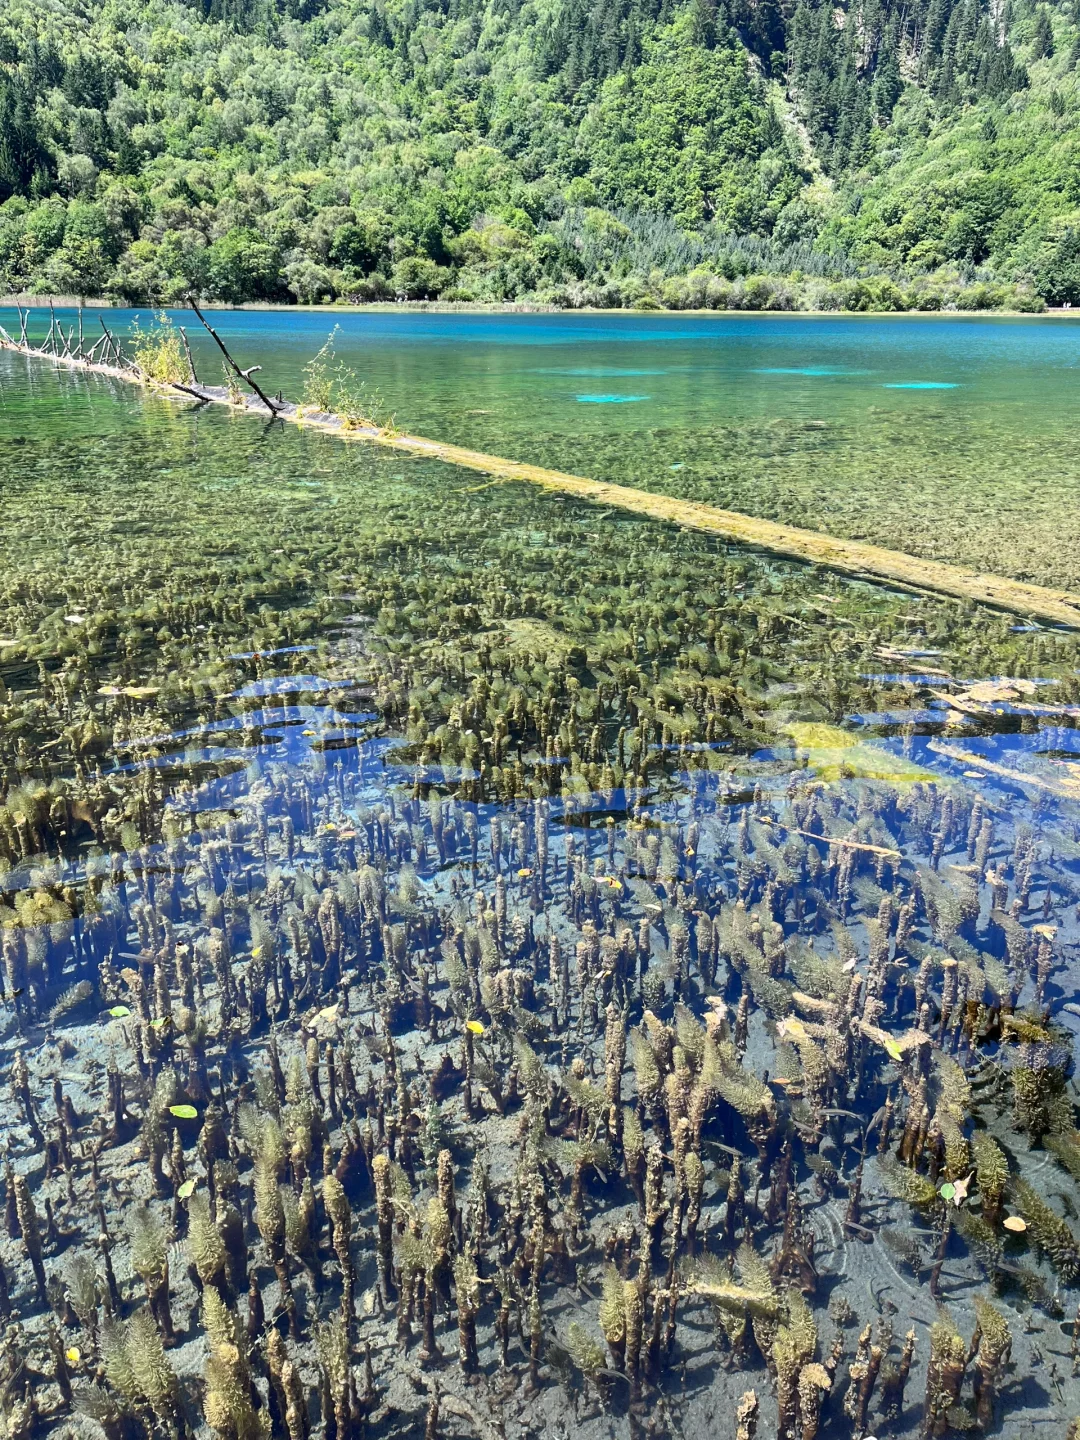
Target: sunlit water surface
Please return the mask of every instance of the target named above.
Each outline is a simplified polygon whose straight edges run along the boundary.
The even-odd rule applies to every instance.
[[[1079,585],[1080,509],[1075,502],[1078,471],[1072,421],[1080,378],[1080,320],[921,316],[856,317],[567,315],[521,316],[326,312],[219,312],[211,317],[244,365],[262,363],[261,382],[294,398],[303,389],[303,369],[336,325],[335,354],[371,388],[403,429],[504,456],[710,502],[733,509],[1051,584]],[[219,381],[221,358],[194,322],[188,327],[204,378]],[[125,331],[135,312],[105,312],[109,324]],[[49,319],[38,310],[31,329],[40,334]],[[0,322],[12,330],[15,314],[0,312]],[[87,311],[86,329],[98,331],[98,319]]]
[[[681,880],[706,908],[760,899],[771,835],[790,827],[792,786],[820,773],[822,805],[843,824],[900,847],[898,894],[930,863],[914,793],[932,807],[947,793],[965,818],[979,795],[1008,890],[1018,838],[1030,828],[1040,857],[1025,923],[1055,926],[1056,970],[1043,996],[1068,1032],[1076,1029],[1076,904],[1080,900],[1077,713],[1059,697],[1039,713],[1041,685],[968,716],[946,700],[1007,663],[1040,683],[1076,673],[1073,638],[963,607],[851,582],[520,486],[486,486],[474,476],[215,409],[199,409],[0,355],[1,674],[7,687],[3,757],[9,782],[95,772],[117,795],[146,794],[145,848],[82,836],[11,866],[3,883],[9,905],[47,877],[81,894],[92,876],[118,879],[112,910],[124,946],[144,892],[129,881],[156,863],[174,875],[180,903],[198,885],[188,868],[216,846],[219,893],[258,895],[275,868],[321,890],[379,848],[380,815],[405,835],[421,906],[436,907],[481,885],[464,843],[441,863],[433,828],[439,796],[475,816],[481,856],[496,844],[515,912],[571,938],[561,883],[544,892],[512,855],[511,827],[536,822],[538,800],[501,796],[499,779],[417,742],[419,714],[442,714],[484,683],[552,695],[573,671],[579,729],[610,756],[630,745],[603,716],[623,664],[638,665],[641,685],[669,684],[672,720],[617,784],[562,786],[582,757],[517,750],[518,779],[546,798],[553,868],[575,847],[591,872],[625,875],[626,895],[594,899],[636,924],[644,911],[635,827],[699,825],[696,855],[681,862]],[[378,384],[401,425],[439,438],[1026,573],[1017,544],[1043,556],[1039,577],[1070,579],[1077,506],[1063,503],[1073,468],[1066,437],[1077,330],[1019,323],[544,318],[527,320],[344,316],[337,350]],[[1075,1296],[1030,1249],[1016,1245],[996,1279],[1014,1334],[1015,1379],[1006,1424],[1055,1435],[1080,1404],[1069,1357]],[[818,1235],[819,1319],[829,1295],[841,1292],[861,1320],[896,1313],[896,1335],[918,1324],[922,1346],[897,1434],[917,1434],[933,1299],[886,1245],[852,1240],[837,1201],[818,1199],[806,1212]],[[262,361],[270,384],[295,394],[329,316],[216,316],[243,362]],[[674,717],[693,671],[737,679],[743,718],[688,742]],[[940,1290],[966,1335],[987,1278],[973,1254],[956,1242]],[[76,754],[55,677],[64,673],[113,738]],[[871,1158],[863,1227],[910,1225],[913,1212],[883,1195]],[[1006,951],[985,899],[966,934],[998,976]],[[1047,1158],[1011,1134],[1007,1110],[979,1113],[1014,1150],[1019,1173],[1038,1174]],[[696,1423],[746,1378],[720,1372],[690,1386]],[[850,922],[861,946],[884,867],[867,858]],[[946,843],[940,877],[968,861],[961,825]],[[852,1102],[868,1121],[891,1087],[882,1081]],[[1021,1260],[1044,1288],[1035,1304],[1012,1281]],[[759,1012],[750,1054],[770,1065],[768,1031]],[[837,1405],[821,1435],[851,1433]],[[289,827],[289,853],[257,838]],[[1051,1188],[1074,1197],[1073,1178],[1056,1170]],[[742,636],[722,651],[720,621]],[[850,1180],[854,1134],[839,1165]]]

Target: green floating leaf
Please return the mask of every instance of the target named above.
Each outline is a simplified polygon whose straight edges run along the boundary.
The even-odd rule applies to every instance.
[[[897,1043],[891,1040],[886,1040],[884,1043],[886,1051],[895,1062],[902,1062],[903,1058],[903,1053]]]
[[[196,1119],[198,1116],[197,1108],[189,1104],[177,1104],[169,1107],[169,1113],[178,1118],[183,1119]]]
[[[124,1018],[130,1016],[131,1012],[129,1007],[119,1004],[110,1008],[108,1012],[111,1017],[118,1018]]]
[[[955,1186],[949,1182],[942,1184],[939,1190],[941,1197],[947,1200],[953,1199],[955,1195]]]
[[[190,1178],[182,1183],[178,1188],[177,1194],[180,1199],[184,1200],[190,1197],[194,1192],[197,1183],[194,1178]]]

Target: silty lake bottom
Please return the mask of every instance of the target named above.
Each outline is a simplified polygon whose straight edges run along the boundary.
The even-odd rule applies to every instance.
[[[0,357],[2,864],[3,1267],[0,1402],[8,1435],[388,1436],[685,1436],[906,1437],[967,1432],[1064,1437],[1080,1403],[1074,1371],[1080,1291],[1080,1147],[1072,1066],[1080,880],[1077,636],[974,607],[868,585],[545,492],[4,357]]]
[[[306,366],[336,327],[335,359],[382,396],[375,406],[412,433],[586,476],[636,486],[1041,583],[1080,589],[1080,514],[1074,425],[1080,369],[1080,317],[857,316],[558,314],[537,316],[338,312],[213,312],[212,319],[244,365],[262,363],[261,383],[299,399]],[[202,379],[221,383],[221,356],[188,311],[187,322]],[[99,333],[99,313],[123,334],[135,320],[135,311],[84,312],[87,332]],[[33,311],[30,334],[43,335],[50,322],[49,311]],[[0,323],[17,332],[17,315],[0,310]],[[78,316],[58,311],[67,326]]]

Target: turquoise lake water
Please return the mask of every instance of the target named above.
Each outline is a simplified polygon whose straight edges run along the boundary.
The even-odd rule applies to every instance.
[[[517,316],[404,313],[215,312],[211,318],[243,364],[262,364],[261,383],[293,398],[303,389],[303,369],[334,328],[337,360],[356,372],[402,429],[513,458],[714,503],[725,507],[1052,584],[1080,586],[1080,507],[1073,503],[1080,471],[1073,440],[1074,412],[1080,393],[1080,320],[905,316],[861,317],[563,315]],[[220,380],[220,357],[189,314],[189,327],[203,379]],[[105,316],[119,331],[128,328],[136,312],[114,311]],[[35,311],[33,330],[48,325],[47,312]],[[87,328],[98,329],[97,315],[87,311]],[[16,317],[7,311],[0,319],[11,330]]]
[[[1080,1403],[1072,1362],[1080,1272],[1080,1138],[1072,1053],[1080,1022],[1080,636],[974,606],[870,584],[560,494],[51,366],[0,352],[0,916],[7,988],[0,991],[0,1072],[24,1049],[36,1111],[51,1128],[56,1079],[84,1118],[110,1115],[105,1066],[116,1066],[136,1121],[150,1104],[142,1066],[174,1067],[201,1122],[200,1057],[230,1113],[242,1098],[275,1108],[265,1081],[269,1019],[294,1096],[330,1038],[364,1090],[355,1117],[373,1132],[401,1100],[385,1058],[412,1089],[417,1152],[401,1179],[429,1215],[431,1135],[446,1137],[463,1214],[507,1210],[516,1169],[542,1176],[551,1233],[572,1240],[573,1269],[550,1264],[536,1280],[546,1330],[533,1433],[596,1440],[629,1433],[621,1377],[582,1423],[591,1381],[570,1363],[574,1323],[596,1340],[606,1245],[645,1217],[623,1172],[630,1113],[666,1158],[679,1089],[648,1100],[642,1036],[671,1023],[671,1064],[704,1067],[706,1023],[747,1028],[705,1086],[699,1228],[676,1243],[677,1345],[645,1398],[687,1440],[727,1434],[739,1395],[756,1387],[765,1438],[779,1429],[769,1330],[742,1336],[694,1286],[702,1253],[806,1331],[817,1356],[840,1355],[818,1440],[852,1440],[843,1400],[862,1325],[871,1321],[883,1368],[862,1434],[921,1437],[934,1336],[947,1316],[965,1350],[989,1303],[1012,1336],[1012,1369],[997,1375],[1000,1434],[1061,1436]],[[367,314],[341,317],[337,355],[381,393],[400,426],[437,438],[1025,574],[1071,581],[1080,551],[1072,404],[1080,332],[1073,323],[601,316],[483,317]],[[369,1427],[381,1439],[422,1433],[427,1398],[409,1384],[420,1344],[375,1303],[377,1213],[369,1183],[350,1179],[358,1308],[354,1365],[370,1341],[376,1386],[404,1411]],[[10,1104],[2,1118],[8,1155],[60,1221],[43,1263],[56,1284],[101,1233],[80,1138],[74,1199]],[[293,397],[334,316],[227,313],[212,316],[240,360]],[[97,1136],[125,1315],[143,1301],[132,1271],[131,1212],[146,1200],[171,1228],[180,1198],[153,1192],[146,1156]],[[482,1381],[466,1388],[455,1367],[456,1325],[439,1305],[440,1387],[500,1415],[518,1404],[496,1355],[495,1224],[479,1318]],[[179,1240],[170,1276],[182,1394],[193,1416],[206,1413],[201,1308]],[[304,1330],[337,1312],[336,1273],[323,1226],[318,1288],[291,1229],[287,1257]],[[31,1345],[53,1324],[21,1244],[6,1240],[3,1263]],[[630,1029],[621,1139],[602,1093],[610,1002]],[[281,1276],[250,1225],[252,1269],[269,1317],[279,1315]],[[952,1434],[971,1428],[986,1386],[972,1364],[946,1417]],[[560,1096],[529,1126],[529,1100],[498,1089],[511,1072]],[[1011,1179],[1003,1197],[972,1155],[989,1133]],[[476,1032],[477,1084],[466,1104],[455,1065]],[[196,1123],[185,1114],[188,1175],[207,1188]],[[902,1406],[895,1371],[909,1326],[918,1340]],[[575,1201],[571,1176],[584,1142],[603,1142]],[[246,1155],[236,1174],[240,1204],[262,1214]],[[892,1164],[907,1128],[921,1126],[923,1154]],[[201,378],[218,381],[220,362],[195,338]],[[304,1365],[312,1416],[319,1404],[315,1366]],[[281,1177],[291,1216],[300,1167]],[[439,1015],[421,1025],[421,983]],[[728,1200],[736,1156],[745,1200]],[[180,1004],[186,965],[200,988]],[[94,1343],[65,1325],[64,1346]],[[325,1150],[308,1157],[320,1188]]]

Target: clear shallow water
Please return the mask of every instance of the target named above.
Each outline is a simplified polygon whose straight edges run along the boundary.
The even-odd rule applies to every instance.
[[[200,410],[0,355],[0,757],[4,773],[0,927],[29,935],[20,1033],[10,998],[0,1011],[0,1067],[25,1043],[41,1109],[59,1072],[84,1114],[107,1112],[101,1066],[120,1064],[136,1114],[144,1101],[130,1043],[104,1002],[139,1009],[128,985],[105,994],[101,957],[118,973],[172,942],[196,955],[214,1090],[266,1065],[266,1029],[238,1003],[239,1058],[227,1062],[216,1033],[228,1017],[209,952],[215,931],[228,933],[237,985],[274,1003],[286,1069],[313,1028],[382,1086],[383,1007],[420,1108],[440,1056],[460,1057],[465,1017],[481,1015],[491,1085],[536,1052],[552,1085],[563,1085],[575,1056],[603,1084],[604,1019],[587,987],[679,1026],[680,1047],[704,1043],[674,1004],[678,993],[698,1026],[716,999],[751,1007],[743,1073],[773,1076],[815,1275],[794,1266],[775,1282],[805,1284],[822,1357],[840,1336],[845,1354],[819,1436],[848,1440],[842,1394],[864,1316],[895,1366],[909,1325],[918,1336],[906,1403],[888,1433],[919,1434],[936,1303],[927,1286],[945,1211],[935,1189],[956,1163],[923,1158],[914,1173],[931,1195],[912,1207],[871,1142],[855,1231],[850,1199],[867,1126],[892,1097],[897,1148],[911,1075],[878,1042],[860,1041],[858,1072],[821,1070],[825,1035],[807,1031],[857,974],[869,985],[885,899],[891,902],[880,1022],[893,1044],[925,1021],[934,1032],[928,1094],[937,1109],[953,1057],[979,1089],[957,1124],[995,1135],[1016,1183],[1031,1182],[1064,1217],[1080,1204],[1074,1176],[1037,1144],[1038,1119],[1015,1100],[1012,1070],[1060,1069],[1069,1061],[1080,934],[1080,766],[1075,765],[1077,641],[1002,616],[850,581],[554,495],[212,409]],[[1013,1333],[1005,1432],[1057,1433],[1080,1405],[1069,1356],[1078,1285],[1029,1240],[975,1230],[988,1201],[978,1192],[945,1245],[938,1295],[967,1344],[977,1296],[994,1302]],[[766,1331],[743,1354],[687,1277],[671,1365],[650,1380],[685,1436],[698,1440],[754,1384],[766,1436],[777,1428]],[[730,1152],[761,1201],[738,1234],[779,1264],[785,1211],[729,1084],[704,1126],[703,1248],[724,1264]],[[574,1405],[585,1440],[611,1433],[570,1353],[573,1322],[598,1335],[596,1304],[553,1264],[540,1283],[549,1347],[531,1422],[554,1429]],[[503,1120],[480,1080],[484,1119],[470,1121],[454,1091],[443,1107],[463,1198],[485,1157],[500,1213],[522,1152],[524,1100]],[[621,1220],[640,1225],[632,1190],[610,1160],[584,1187],[577,1279],[599,1294],[605,1237]],[[124,1146],[104,1150],[118,1270],[134,1301],[127,1216],[150,1191],[146,1166]],[[1039,992],[1059,1028],[1019,1045],[994,1027],[993,1006],[1034,1002],[1040,923],[1052,931],[1052,967]],[[605,937],[645,933],[645,967],[619,992],[585,966],[590,923]],[[181,1343],[171,1354],[196,1405],[205,1361],[194,1293],[180,1261],[173,1280]],[[557,1113],[545,1164],[554,1230],[568,1224],[574,1149],[588,1134]],[[357,1333],[372,1342],[379,1384],[399,1395],[418,1340],[399,1341],[371,1305]],[[463,1388],[451,1363],[441,1382],[507,1417],[516,1402],[498,1373],[489,1297],[481,1319],[482,1385]],[[375,1285],[372,1192],[353,1186],[358,1289]],[[22,1253],[9,1246],[4,1260],[33,1334],[44,1321]],[[443,1013],[438,1042],[417,1029],[411,1007],[421,968]],[[28,1129],[9,1107],[0,1117],[18,1169],[41,1174]],[[568,958],[571,1019],[556,1036],[551,938]],[[951,708],[977,680],[1005,675],[1032,684],[990,693],[977,716]],[[494,961],[477,925],[477,891],[508,909]],[[82,1247],[97,1219],[67,1203],[59,1176],[45,1186]],[[294,1259],[293,1282],[312,1318],[334,1312],[334,1281],[317,1294]],[[453,959],[457,934],[489,964],[467,997]],[[538,993],[509,1012],[491,984],[517,970]],[[78,979],[99,987],[90,1001],[47,1024],[48,1009]],[[253,1231],[253,1264],[273,1314],[281,1294]],[[944,1001],[953,959],[980,1013]],[[181,1043],[159,1053],[196,1092]],[[439,1313],[438,1342],[451,1362],[457,1341],[450,1315]],[[669,1123],[654,1104],[645,1132],[666,1149]],[[620,1097],[630,1105],[645,1080],[629,1060]],[[325,905],[338,909],[344,940],[336,951]],[[415,1190],[426,1205],[425,1156],[417,1154]],[[718,927],[715,973],[701,916]],[[304,1330],[288,1342],[315,1364]],[[682,933],[695,937],[682,982]],[[605,1397],[625,1426],[625,1399]],[[1010,1190],[1009,1212],[1032,1207]],[[48,1248],[50,1274],[68,1262]]]
[[[1028,579],[1076,587],[1080,534],[1072,424],[1080,375],[1080,321],[937,317],[493,316],[229,312],[213,317],[244,364],[263,363],[263,380],[293,396],[303,387],[303,367],[337,324],[337,354],[378,392],[399,425],[417,433],[556,468],[655,489]],[[217,379],[220,360],[195,334],[191,331],[206,377]],[[132,315],[113,311],[110,322],[122,329]]]

